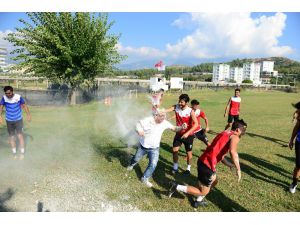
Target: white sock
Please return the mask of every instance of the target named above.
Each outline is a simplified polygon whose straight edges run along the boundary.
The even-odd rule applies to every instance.
[[[20,149],[21,154],[24,154],[25,153],[25,149],[23,148]]]
[[[187,165],[187,170],[190,171],[191,169],[191,165]]]
[[[12,153],[15,154],[16,154],[16,148],[12,148]]]
[[[178,170],[178,163],[174,163],[173,165],[173,169],[176,170]]]
[[[183,185],[177,185],[176,189],[178,190],[176,191],[180,191],[186,193],[187,193],[187,186]]]
[[[204,198],[206,196],[198,196],[197,199],[198,202],[201,202]]]

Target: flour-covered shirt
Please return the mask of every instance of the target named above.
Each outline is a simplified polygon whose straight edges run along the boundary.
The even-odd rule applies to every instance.
[[[145,148],[158,148],[160,145],[161,138],[164,131],[164,130],[168,129],[172,129],[174,126],[168,121],[164,120],[164,121],[160,123],[156,123],[153,117],[148,117],[146,118],[141,120],[137,123],[136,128],[136,129],[140,131],[142,130],[144,132],[144,136],[140,137],[140,144]]]

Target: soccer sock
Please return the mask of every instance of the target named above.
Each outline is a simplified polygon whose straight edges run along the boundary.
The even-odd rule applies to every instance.
[[[177,185],[176,190],[179,191],[186,193],[187,193],[187,186],[181,185]]]
[[[173,165],[173,169],[176,170],[178,170],[178,163],[174,163]]]
[[[294,177],[293,176],[293,181],[292,185],[294,186],[297,185],[298,179]]]
[[[12,153],[15,154],[16,154],[16,148],[12,148]]]
[[[187,165],[187,170],[190,171],[191,169],[191,165]]]
[[[206,196],[198,196],[196,201],[201,202],[204,198]]]
[[[20,149],[21,154],[24,154],[25,153],[25,149],[23,148]]]

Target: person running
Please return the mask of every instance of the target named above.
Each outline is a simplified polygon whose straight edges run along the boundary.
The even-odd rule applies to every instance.
[[[210,144],[208,139],[205,133],[207,133],[209,130],[208,119],[205,114],[204,111],[199,108],[199,106],[200,102],[195,99],[191,101],[191,107],[194,111],[198,122],[198,125],[195,131],[194,132],[194,136],[200,140],[207,146],[211,145]],[[201,126],[200,118],[204,119],[206,126],[204,130]]]
[[[235,90],[235,95],[229,99],[229,100],[226,106],[224,114],[224,118],[226,117],[227,111],[228,113],[228,123],[225,127],[225,131],[226,130],[233,125],[232,124],[234,121],[239,119],[240,109],[241,98],[240,95],[240,89],[238,88],[236,89]],[[228,110],[229,108],[229,112]]]
[[[188,175],[191,169],[192,151],[194,135],[194,130],[198,127],[198,122],[194,111],[187,105],[190,99],[187,94],[181,94],[179,97],[179,101],[177,105],[175,105],[165,111],[168,112],[175,111],[176,121],[176,126],[181,126],[185,123],[187,125],[186,129],[183,129],[177,132],[176,133],[173,142],[173,166],[172,173],[177,175],[178,171],[178,152],[182,144],[184,144],[187,155],[187,168],[184,173]]]
[[[149,161],[148,166],[145,171],[141,179],[142,183],[144,183],[148,188],[153,186],[149,179],[152,175],[156,167],[159,157],[159,153],[160,141],[164,130],[168,129],[177,132],[187,127],[185,125],[179,126],[174,126],[166,120],[166,112],[159,110],[157,110],[155,115],[146,118],[139,121],[136,126],[136,131],[140,137],[139,142],[139,146],[136,153],[132,158],[130,164],[127,168],[130,172],[136,164],[141,160],[143,156],[147,154]]]
[[[293,105],[296,109],[294,115],[296,122],[296,123],[293,129],[289,144],[289,147],[292,151],[294,144],[294,139],[295,141],[295,153],[296,157],[295,162],[295,166],[293,174],[293,181],[289,189],[291,193],[295,193],[297,186],[298,179],[300,176],[300,102],[297,103]]]
[[[151,96],[152,112],[154,114],[155,114],[157,109],[161,106],[162,102],[163,95],[164,93],[164,89],[160,89],[159,91],[155,93]]]
[[[230,131],[226,130],[217,135],[212,142],[210,146],[208,146],[202,155],[198,159],[198,185],[197,187],[181,185],[178,184],[174,181],[172,181],[169,191],[169,198],[176,191],[187,193],[195,196],[196,198],[192,205],[196,208],[204,203],[203,199],[218,182],[216,175],[216,168],[217,164],[221,161],[227,166],[231,169],[235,166],[238,178],[239,183],[241,179],[241,172],[237,150],[237,147],[241,137],[245,133],[247,125],[243,120],[237,120],[233,122],[232,127]],[[225,156],[229,151],[233,164],[226,159]]]
[[[9,136],[9,140],[14,158],[16,158],[17,151],[16,148],[16,144],[15,135],[17,135],[20,147],[20,159],[24,159],[25,147],[23,131],[23,124],[22,109],[24,109],[27,115],[27,119],[29,123],[31,120],[31,116],[28,108],[23,98],[18,94],[14,94],[13,89],[11,86],[6,86],[4,87],[4,91],[5,95],[2,98],[0,104],[0,124],[4,123],[3,122],[2,115],[4,105],[6,109],[6,120],[7,128]]]

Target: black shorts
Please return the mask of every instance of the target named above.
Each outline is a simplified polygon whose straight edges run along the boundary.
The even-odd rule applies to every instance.
[[[205,136],[205,131],[206,130],[202,129],[201,130],[195,133],[194,136],[206,144],[208,143],[208,139],[206,135]]]
[[[295,153],[296,157],[295,161],[297,169],[298,168],[300,168],[300,142],[296,141],[295,146]]]
[[[212,184],[212,176],[216,173],[209,168],[200,160],[199,159],[197,163],[198,175],[198,179],[200,182],[202,184],[208,187]]]
[[[22,120],[14,121],[6,121],[7,125],[7,128],[9,136],[13,136],[17,134],[22,134],[23,132],[23,120],[21,119]]]
[[[228,123],[232,123],[237,120],[239,119],[239,115],[230,115],[229,113],[228,118]]]
[[[189,151],[192,151],[194,136],[195,135],[191,135],[184,139],[182,139],[180,134],[176,133],[176,134],[173,141],[173,147],[178,147],[182,145],[183,143],[185,147],[185,149],[187,152]]]

